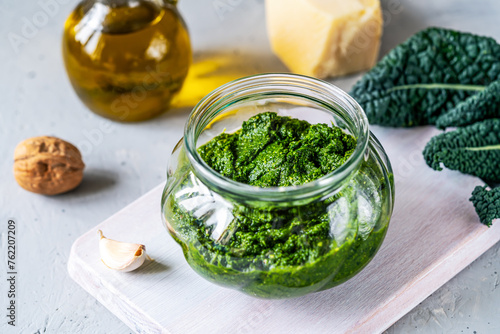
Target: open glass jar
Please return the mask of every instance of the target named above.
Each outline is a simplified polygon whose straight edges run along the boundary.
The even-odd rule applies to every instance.
[[[208,95],[193,109],[185,128],[185,135],[174,149],[168,165],[167,181],[162,200],[162,215],[168,231],[182,247],[187,262],[199,274],[211,282],[262,298],[282,298],[295,297],[330,288],[346,281],[363,269],[375,255],[384,239],[392,212],[394,200],[394,185],[390,163],[381,145],[369,131],[367,119],[362,109],[348,94],[326,82],[303,76],[287,74],[264,74],[237,80],[223,86]],[[344,165],[321,178],[302,185],[290,187],[260,188],[240,183],[224,177],[209,167],[196,152],[198,148],[224,131],[231,132],[238,130],[244,121],[257,114],[269,111],[275,112],[279,115],[305,120],[312,124],[323,123],[338,126],[357,139],[356,149]]]

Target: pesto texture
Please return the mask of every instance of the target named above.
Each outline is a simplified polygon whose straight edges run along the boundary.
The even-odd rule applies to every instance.
[[[333,287],[351,278],[370,262],[385,237],[392,207],[392,180],[384,178],[384,167],[372,151],[361,164],[354,177],[346,181],[339,191],[318,196],[299,205],[277,204],[266,202],[248,204],[225,196],[223,191],[215,192],[201,182],[190,169],[179,169],[181,175],[175,175],[176,185],[167,198],[163,208],[172,235],[182,247],[187,261],[194,270],[213,283],[237,289],[253,296],[268,298],[290,298]],[[342,165],[351,156],[357,141],[339,128],[279,116],[274,113],[262,113],[245,122],[239,131],[231,134],[223,133],[200,148],[199,153],[209,166],[221,174],[236,181],[260,187],[299,185],[320,178]]]
[[[346,162],[351,155],[356,146],[355,138],[345,133],[338,127],[331,127],[325,124],[311,124],[306,121],[279,116],[275,113],[269,112],[256,115],[243,123],[241,130],[231,134],[224,133],[213,139],[198,150],[201,157],[209,166],[224,176],[239,182],[260,187],[282,187],[300,185],[317,179],[333,171]]]

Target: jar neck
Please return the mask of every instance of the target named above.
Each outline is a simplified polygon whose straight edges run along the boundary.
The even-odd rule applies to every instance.
[[[326,194],[330,195],[341,188],[359,168],[367,148],[370,135],[368,121],[364,112],[357,102],[345,92],[329,83],[313,78],[292,74],[262,74],[238,79],[219,88],[208,95],[197,104],[191,113],[185,128],[184,142],[188,158],[197,177],[213,190],[223,194],[243,198],[247,201],[285,202],[305,200]],[[201,134],[215,119],[244,101],[254,101],[258,103],[260,97],[270,98],[274,95],[279,96],[280,101],[286,100],[287,97],[312,101],[316,104],[321,106],[323,112],[330,113],[342,122],[347,131],[356,138],[357,144],[350,158],[341,166],[330,173],[314,181],[302,185],[287,187],[261,188],[252,186],[234,181],[221,175],[207,165],[197,152],[197,143]]]

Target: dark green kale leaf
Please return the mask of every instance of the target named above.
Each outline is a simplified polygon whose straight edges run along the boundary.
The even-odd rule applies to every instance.
[[[472,197],[469,199],[474,205],[476,211],[479,217],[481,222],[489,227],[492,225],[492,220],[500,218],[500,188],[495,188],[489,191],[487,190],[487,186],[477,186],[472,193]]]
[[[439,116],[436,122],[436,127],[443,129],[449,127],[455,127],[469,125],[482,120],[494,118],[500,118],[500,81],[495,81],[477,94],[470,97],[464,101],[459,103],[456,107],[446,112]]]
[[[392,50],[352,88],[351,94],[364,109],[371,123],[389,126],[406,127],[429,124],[434,124],[437,118],[444,112],[454,108],[462,101],[482,90],[491,83],[500,79],[500,46],[494,39],[440,28],[429,28],[416,34],[406,41]]]
[[[500,119],[491,119],[480,122],[448,132],[440,134],[432,138],[427,144],[423,152],[424,157],[428,165],[432,168],[439,171],[442,170],[441,164],[450,169],[477,176],[486,180],[497,182],[500,181],[500,170],[499,166],[500,156]]]

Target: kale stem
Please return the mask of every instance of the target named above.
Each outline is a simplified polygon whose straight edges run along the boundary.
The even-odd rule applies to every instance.
[[[482,91],[486,89],[486,86],[474,85],[452,84],[436,83],[434,84],[417,84],[397,86],[387,90],[388,93],[399,90],[418,89],[442,89],[455,90],[478,91]]]
[[[481,151],[496,150],[500,150],[500,145],[488,145],[490,146],[474,147],[467,147],[464,149],[471,151]]]

